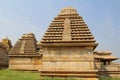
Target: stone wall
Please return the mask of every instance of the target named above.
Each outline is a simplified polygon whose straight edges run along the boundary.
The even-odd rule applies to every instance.
[[[82,47],[44,47],[43,50],[42,66],[42,70],[69,70],[73,71],[77,70],[75,71],[84,70],[94,70],[94,59],[91,53],[92,53],[92,50]]]
[[[118,64],[111,64],[109,65],[103,65],[102,68],[104,71],[103,75],[106,75],[110,77],[119,77],[120,79],[120,65]]]
[[[28,57],[30,56],[26,57],[25,56],[21,57],[11,58],[9,62],[9,69],[22,70],[32,70],[30,71],[34,70],[38,70],[40,68],[41,62],[40,57]]]
[[[1,47],[0,48],[0,68],[4,68],[8,67],[8,53],[6,49]]]

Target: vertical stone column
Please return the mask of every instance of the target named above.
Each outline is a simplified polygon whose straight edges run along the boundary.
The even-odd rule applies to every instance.
[[[71,30],[70,19],[66,18],[64,22],[64,29],[62,37],[63,42],[64,41],[71,41]]]
[[[24,54],[25,47],[26,43],[27,42],[23,40],[23,42],[20,49],[19,53],[22,54]]]

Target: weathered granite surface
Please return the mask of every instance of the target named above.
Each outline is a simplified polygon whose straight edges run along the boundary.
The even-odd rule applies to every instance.
[[[9,53],[9,69],[25,70],[38,70],[40,68],[41,62],[40,57],[41,59],[41,55],[37,53],[37,46],[35,37],[33,33],[29,33],[27,34],[23,34],[22,38],[17,41],[17,42],[13,47]]]
[[[40,71],[42,76],[64,76],[81,77],[85,79],[88,79],[86,78],[97,80],[97,70],[95,70],[94,63],[94,59],[93,52],[97,45],[98,45],[95,41],[93,36],[88,28],[88,27],[83,20],[81,16],[80,17],[76,10],[77,9],[75,9],[71,7],[67,7],[67,8],[62,9],[59,15],[56,17],[54,19],[48,28],[48,29],[43,38],[42,39],[41,44],[42,48],[40,49],[43,55],[42,60],[42,67],[38,70]]]

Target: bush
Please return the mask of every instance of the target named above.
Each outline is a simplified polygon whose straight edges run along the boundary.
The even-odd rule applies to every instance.
[[[116,78],[106,77],[100,77],[99,80],[120,80],[120,78]]]

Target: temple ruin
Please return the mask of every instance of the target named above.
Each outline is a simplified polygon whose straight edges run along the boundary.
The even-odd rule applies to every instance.
[[[33,33],[29,33],[27,34],[23,34],[22,38],[17,41],[17,42],[14,46],[9,53],[9,69],[24,70],[30,70],[35,71],[33,70],[38,70],[41,63],[40,58],[41,60],[41,56],[38,52],[37,54],[37,46],[36,39]]]
[[[112,53],[108,51],[102,51],[104,52],[99,51],[99,52],[96,51],[93,53],[94,55],[95,69],[99,70],[99,74],[98,72],[99,76],[103,76],[116,77],[120,77],[120,65],[117,63],[115,63],[111,62],[118,59],[118,58],[114,56],[111,55]]]
[[[108,51],[95,51],[95,50],[98,45],[86,23],[84,21],[82,17],[78,14],[76,9],[71,7],[66,7],[61,10],[57,17],[56,16],[50,24],[41,41],[37,42],[33,33],[23,34],[23,35],[16,43],[12,48],[9,53],[9,69],[22,70],[35,70],[40,72],[42,77],[46,76],[55,77],[72,77],[81,78],[85,80],[98,80],[99,77],[103,76],[116,77],[120,77],[120,65],[116,63],[113,63],[113,61],[119,59],[116,57],[111,55],[112,53]]]
[[[7,68],[9,64],[9,62],[8,53],[11,47],[12,47],[11,42],[8,38],[5,38],[1,40],[0,45],[0,69],[5,68]]]

